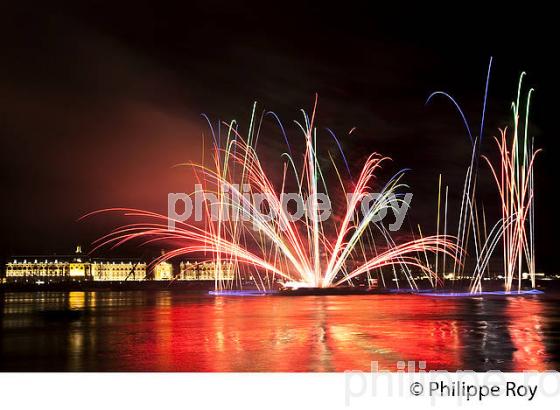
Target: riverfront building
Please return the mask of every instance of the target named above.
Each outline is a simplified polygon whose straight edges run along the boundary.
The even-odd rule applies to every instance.
[[[146,279],[147,268],[145,263],[137,261],[112,260],[112,261],[101,260],[81,261],[62,256],[53,258],[15,258],[6,263],[5,278],[7,282],[37,283],[48,283],[70,281],[138,281]]]
[[[145,262],[140,260],[120,259],[95,259],[84,257],[79,246],[75,254],[68,256],[29,256],[13,257],[6,263],[3,282],[35,284],[47,283],[92,281],[99,282],[135,282],[147,280],[166,281],[174,280],[183,281],[201,281],[234,280],[234,268],[232,262],[222,262],[218,269],[218,264],[212,261],[198,262],[180,262],[180,272],[174,272],[172,263],[166,261],[155,264],[151,267]]]
[[[229,281],[234,279],[234,264],[231,262],[222,261],[219,265],[213,261],[195,262],[183,261],[179,264],[180,268],[178,278],[179,280],[194,281],[204,281],[225,280]]]
[[[170,280],[174,279],[174,275],[173,266],[170,262],[164,261],[159,263],[154,267],[153,274],[154,280],[164,280],[162,281]]]

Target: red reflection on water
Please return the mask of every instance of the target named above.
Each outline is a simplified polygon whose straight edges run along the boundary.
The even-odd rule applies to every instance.
[[[21,370],[146,371],[272,371],[276,372],[370,370],[374,361],[376,370],[415,370],[406,367],[409,360],[417,371],[420,362],[425,362],[427,370],[552,370],[559,365],[552,352],[558,341],[554,333],[542,331],[555,319],[557,300],[534,297],[486,298],[436,298],[408,295],[277,297],[215,297],[167,292],[100,292],[87,295],[56,293],[38,299],[36,295],[6,296],[1,325],[0,369]],[[80,318],[63,316],[56,320],[43,312],[55,312],[70,307],[84,311]]]
[[[393,371],[402,370],[409,371],[418,370],[421,362],[425,362],[425,370],[458,368],[460,364],[460,343],[455,320],[441,318],[455,315],[457,306],[445,300],[436,300],[419,297],[406,297],[395,300],[391,297],[379,299],[351,302],[341,310],[339,315],[333,316],[329,326],[332,337],[330,345],[336,370],[355,369],[369,370],[369,364],[374,360],[377,369]],[[357,315],[352,317],[352,322],[348,324],[348,318],[344,311],[347,307],[362,311],[364,305],[371,311],[370,315]]]
[[[510,319],[508,326],[514,348],[512,370],[518,372],[527,370],[544,371],[550,369],[546,362],[546,355],[543,332],[543,305],[539,299],[518,298],[510,298],[507,310],[506,311]]]
[[[420,361],[426,362],[426,369],[447,369],[460,367],[460,340],[455,319],[456,305],[450,301],[408,296],[378,296],[374,297],[290,297],[206,298],[197,303],[188,303],[171,306],[160,306],[145,318],[141,332],[156,334],[156,338],[145,338],[144,343],[135,346],[142,354],[143,367],[155,366],[159,370],[216,371],[338,371],[353,369],[370,370],[374,360],[379,369],[396,371],[398,362],[414,361],[417,369]],[[146,352],[151,352],[155,363],[147,364]]]

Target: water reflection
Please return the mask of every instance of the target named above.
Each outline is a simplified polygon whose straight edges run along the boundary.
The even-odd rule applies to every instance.
[[[162,292],[126,292],[8,293],[0,296],[1,319],[0,370],[158,371],[341,371],[351,369],[369,370],[373,360],[379,368],[395,371],[399,362],[425,361],[427,369],[459,369],[512,371],[558,369],[557,299],[543,296],[504,298],[433,298],[413,295],[300,297],[216,297]]]
[[[544,371],[550,367],[546,363],[547,355],[544,343],[544,332],[545,324],[543,318],[544,314],[543,310],[545,306],[537,300],[520,298],[522,299],[513,299],[509,301],[507,311],[511,323],[509,327],[509,332],[514,349],[512,365],[512,371],[523,371],[527,366],[533,370]]]

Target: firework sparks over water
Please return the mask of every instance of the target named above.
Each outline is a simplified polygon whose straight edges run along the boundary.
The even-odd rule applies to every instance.
[[[390,209],[394,211],[404,204],[402,191],[409,187],[401,181],[406,170],[399,171],[387,181],[379,192],[374,193],[377,173],[390,159],[374,152],[365,161],[356,178],[352,178],[348,161],[335,134],[327,128],[329,139],[336,143],[340,162],[328,150],[330,176],[326,174],[319,155],[321,138],[316,123],[317,96],[310,116],[302,110],[303,122],[294,121],[303,135],[304,147],[300,155],[295,155],[279,116],[267,111],[257,120],[255,103],[246,136],[241,134],[237,121],[220,124],[217,133],[206,116],[212,135],[212,164],[189,164],[204,192],[211,192],[216,199],[213,203],[203,202],[202,225],[143,210],[116,208],[96,212],[122,212],[127,216],[141,218],[141,222],[122,226],[97,241],[95,247],[118,246],[134,240],[144,244],[162,241],[173,244],[157,261],[202,253],[213,260],[217,266],[216,289],[243,285],[243,278],[249,278],[261,291],[281,286],[293,288],[324,288],[355,284],[354,280],[366,278],[370,284],[374,274],[387,286],[383,267],[392,272],[391,279],[398,288],[404,279],[410,289],[418,289],[418,273],[435,288],[443,284],[449,258],[453,266],[452,277],[463,275],[469,242],[474,247],[474,265],[470,287],[471,293],[482,292],[482,279],[488,271],[489,262],[501,240],[503,247],[504,290],[510,292],[515,277],[521,292],[522,267],[527,267],[533,289],[535,285],[534,210],[534,185],[533,164],[537,153],[528,137],[528,123],[531,89],[527,94],[523,132],[520,123],[520,98],[523,74],[519,82],[517,99],[513,104],[513,138],[508,146],[507,130],[500,130],[501,138],[495,138],[500,155],[499,169],[485,156],[498,188],[502,217],[488,230],[484,205],[476,198],[481,143],[492,60],[490,60],[486,84],[479,137],[473,137],[469,123],[459,104],[447,92],[436,92],[429,96],[443,95],[454,104],[463,120],[472,145],[470,163],[466,172],[456,237],[448,236],[447,203],[449,187],[445,186],[445,203],[442,204],[442,175],[438,181],[436,236],[424,236],[419,225],[419,238],[402,242],[396,241],[379,217]],[[278,175],[267,172],[256,147],[264,118],[273,118],[281,131],[288,151],[283,153],[279,184],[274,182]],[[303,200],[307,207],[301,218],[294,218],[285,205],[284,198],[292,193]],[[322,219],[324,201],[319,196],[323,194],[329,207],[344,196],[342,213]],[[220,276],[224,262],[235,267],[236,281],[229,281]],[[327,181],[334,176],[338,182],[337,190]],[[442,236],[440,232],[442,206],[444,210]],[[361,206],[364,200],[371,201],[366,209]],[[433,255],[435,269],[430,262],[429,253]],[[442,258],[442,274],[439,271],[440,254]],[[221,128],[228,130],[224,138],[221,134]],[[287,187],[296,187],[293,193]]]
[[[394,175],[376,195],[365,212],[359,205],[372,194],[376,173],[389,158],[373,153],[368,157],[355,180],[344,181],[338,167],[330,153],[331,162],[342,192],[354,191],[346,199],[344,213],[322,221],[319,194],[327,195],[330,203],[334,202],[333,189],[329,189],[318,155],[318,134],[315,120],[317,100],[310,115],[303,112],[304,123],[296,122],[304,136],[305,150],[299,159],[290,152],[283,154],[282,182],[279,189],[273,182],[270,175],[265,171],[256,148],[260,127],[256,122],[254,109],[246,138],[242,136],[235,121],[226,124],[227,136],[224,143],[213,133],[213,162],[211,167],[203,164],[191,164],[201,185],[215,194],[218,200],[216,219],[212,204],[204,203],[204,226],[197,226],[186,221],[173,221],[174,229],[169,228],[169,217],[146,211],[120,208],[100,211],[115,211],[150,221],[123,226],[97,241],[97,247],[116,246],[135,240],[151,243],[157,241],[170,241],[174,244],[160,260],[195,254],[211,255],[219,268],[224,263],[233,263],[240,275],[250,269],[258,287],[264,289],[271,288],[279,283],[294,288],[306,287],[321,288],[353,284],[352,280],[364,275],[370,278],[371,273],[384,267],[391,267],[397,287],[399,279],[396,267],[401,271],[409,287],[413,289],[419,288],[411,272],[414,270],[428,276],[431,283],[436,284],[441,278],[418,257],[430,253],[442,253],[452,258],[461,253],[453,239],[444,235],[427,236],[400,243],[395,242],[386,227],[376,219],[381,214],[402,204],[403,170]],[[302,218],[295,220],[283,205],[283,198],[289,185],[297,187],[297,194],[308,206]],[[257,202],[254,193],[266,196],[267,215],[263,215],[262,204]],[[218,276],[215,287],[229,286]],[[340,150],[344,164],[350,174],[345,154]],[[331,131],[339,149],[341,145]]]
[[[512,103],[514,122],[513,137],[508,146],[508,134],[507,129],[500,130],[500,138],[494,138],[500,154],[500,165],[498,170],[488,158],[484,157],[491,169],[497,186],[501,201],[502,213],[503,260],[504,264],[505,290],[511,291],[514,278],[517,277],[518,285],[520,291],[524,263],[527,268],[533,289],[535,285],[535,257],[534,234],[534,175],[533,171],[535,158],[539,151],[534,149],[534,142],[528,138],[528,123],[531,95],[534,90],[529,88],[526,99],[523,135],[520,131],[520,97],[524,72],[520,77],[516,102]]]
[[[466,173],[457,232],[457,249],[468,249],[469,239],[473,242],[475,264],[470,287],[471,293],[482,292],[482,279],[488,271],[490,259],[501,241],[503,245],[503,266],[504,288],[505,292],[511,292],[514,279],[517,278],[517,291],[521,292],[523,269],[527,268],[532,288],[536,287],[534,228],[534,160],[539,151],[534,149],[534,141],[528,137],[530,104],[534,89],[530,88],[526,95],[524,119],[520,115],[522,86],[525,73],[521,73],[518,84],[516,101],[512,102],[513,120],[513,137],[509,140],[507,129],[499,129],[500,137],[494,138],[500,155],[499,165],[494,165],[488,157],[482,156],[490,168],[498,190],[502,216],[488,232],[483,204],[476,197],[481,144],[483,139],[484,123],[492,62],[492,57],[489,62],[481,118],[480,133],[478,137],[473,137],[470,124],[461,107],[453,97],[445,92],[439,91],[431,94],[428,101],[435,95],[442,95],[452,102],[463,120],[467,133],[472,145],[471,159]],[[468,253],[456,254],[455,261],[462,262]],[[454,266],[453,272],[460,271],[464,263]],[[482,221],[481,223],[478,209],[482,209]],[[439,231],[439,211],[440,207],[438,201],[438,233]]]

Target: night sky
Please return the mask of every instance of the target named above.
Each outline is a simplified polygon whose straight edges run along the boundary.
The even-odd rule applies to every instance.
[[[558,140],[553,122],[557,122],[557,24],[551,11],[522,8],[496,13],[470,9],[466,2],[438,14],[425,9],[413,10],[404,5],[388,11],[371,2],[343,2],[330,7],[299,4],[198,1],[167,3],[82,1],[78,2],[20,2],[0,5],[0,123],[2,190],[1,258],[16,254],[70,253],[78,242],[88,247],[91,240],[107,232],[113,222],[102,218],[84,222],[75,222],[84,213],[105,207],[126,206],[165,212],[167,192],[189,192],[194,181],[188,169],[173,165],[202,158],[202,134],[208,135],[208,126],[199,114],[205,113],[215,121],[237,119],[246,130],[254,100],[260,109],[274,110],[286,124],[292,142],[301,137],[290,121],[301,118],[300,107],[310,111],[317,92],[319,126],[335,130],[354,169],[374,150],[394,159],[379,177],[384,180],[403,167],[412,168],[405,179],[414,194],[409,223],[421,223],[425,232],[435,233],[438,174],[450,188],[450,224],[457,219],[458,204],[471,147],[459,116],[450,103],[440,98],[425,106],[426,99],[433,90],[448,90],[462,105],[475,131],[480,127],[484,87],[490,55],[494,58],[482,152],[495,157],[496,149],[491,139],[499,128],[511,124],[510,102],[514,99],[520,71],[527,70],[526,85],[536,88],[531,116],[531,134],[543,150],[536,167],[537,268],[556,273],[558,223],[554,193],[556,187]],[[280,133],[271,126],[261,136],[260,148],[272,172],[281,168],[280,155],[285,149]],[[490,217],[497,217],[498,196],[485,164],[481,166],[480,194]],[[325,150],[334,148],[325,141]],[[358,129],[348,137],[351,127]]]

